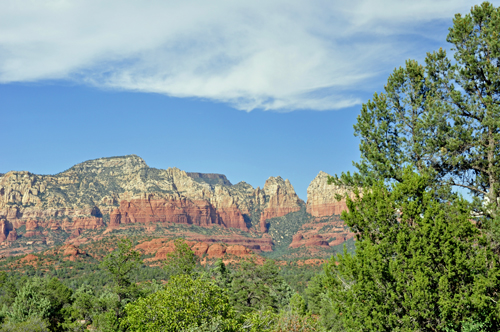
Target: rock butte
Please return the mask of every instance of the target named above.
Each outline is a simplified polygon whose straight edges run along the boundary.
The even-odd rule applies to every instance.
[[[347,210],[347,208],[345,200],[337,201],[336,196],[337,194],[344,196],[348,193],[346,190],[337,186],[328,184],[328,179],[329,175],[321,170],[314,180],[310,184],[307,190],[307,212],[315,217],[321,217],[335,215],[340,215],[342,211]]]
[[[263,235],[267,232],[267,220],[301,210],[305,206],[308,213],[317,218],[339,214],[346,209],[345,201],[335,201],[335,194],[346,194],[343,189],[327,184],[328,173],[320,172],[309,186],[307,204],[299,198],[290,182],[279,177],[270,177],[261,188],[254,188],[243,181],[234,185],[223,175],[186,172],[176,168],[160,169],[151,168],[138,156],[130,155],[122,157],[101,158],[80,163],[61,173],[53,175],[38,175],[23,171],[12,171],[0,176],[0,242],[4,245],[26,238],[46,237],[47,243],[51,243],[53,234],[64,231],[74,243],[82,243],[78,239],[83,231],[107,228],[111,230],[135,223],[144,224],[156,223],[193,225],[205,227],[216,226],[248,232],[255,234],[245,242],[241,238],[225,242],[236,247],[234,252],[242,253],[246,250],[272,251],[272,239]],[[294,238],[291,247],[304,246],[325,246],[341,243],[345,237],[339,237],[332,241],[303,232],[302,239]],[[209,246],[206,251],[221,256],[222,249],[216,245],[217,237],[206,238],[201,240]],[[203,251],[206,246],[200,244],[196,251]],[[109,222],[103,220],[109,216]]]

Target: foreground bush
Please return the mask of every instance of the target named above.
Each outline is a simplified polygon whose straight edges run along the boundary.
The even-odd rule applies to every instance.
[[[48,324],[44,320],[39,317],[32,317],[23,322],[14,322],[12,321],[4,323],[0,328],[0,332],[49,332]]]
[[[240,326],[235,318],[235,314],[225,293],[210,280],[204,279],[193,280],[189,275],[179,275],[171,278],[165,289],[129,304],[125,308],[127,315],[124,320],[130,331],[145,332],[194,330],[199,327],[209,327],[214,328],[218,331],[237,331]]]

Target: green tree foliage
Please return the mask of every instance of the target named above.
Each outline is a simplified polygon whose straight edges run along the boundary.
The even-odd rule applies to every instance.
[[[130,331],[145,332],[166,331],[180,331],[191,328],[217,324],[217,331],[236,331],[239,325],[235,317],[235,313],[229,303],[229,299],[216,284],[205,278],[192,279],[188,274],[172,276],[165,289],[126,305],[126,322]]]
[[[230,297],[231,303],[237,312],[241,314],[245,314],[255,310],[266,309],[270,309],[276,312],[288,304],[292,295],[292,290],[279,274],[279,270],[274,261],[268,260],[261,266],[249,261],[242,262],[240,266],[233,275],[230,291]]]
[[[430,177],[417,175],[407,168],[402,176],[401,182],[389,188],[382,183],[375,184],[371,189],[366,191],[354,201],[347,199],[349,211],[342,214],[343,219],[357,235],[356,255],[345,253],[330,261],[325,270],[333,314],[341,320],[347,331],[462,331],[475,324],[484,324],[488,331],[497,331],[500,327],[498,284],[500,280],[499,259],[485,238],[470,220],[469,203],[458,197],[445,203],[437,197],[436,190],[429,186]]]
[[[134,286],[130,280],[130,274],[133,270],[138,268],[142,262],[140,258],[141,256],[140,252],[133,249],[133,243],[128,239],[120,239],[117,244],[118,248],[105,257],[101,263],[101,267],[105,268],[109,273],[113,280],[116,292],[119,296],[120,300],[132,297],[135,290]]]
[[[308,284],[308,286],[305,291],[307,301],[307,305],[309,310],[312,314],[319,315],[322,307],[324,306],[322,302],[323,302],[325,295],[327,292],[326,278],[325,274],[321,273],[313,277]]]
[[[307,306],[305,301],[301,295],[297,293],[293,294],[290,300],[290,311],[294,314],[301,316],[305,316],[307,312]]]
[[[8,274],[5,272],[0,272],[0,303],[3,305],[10,306],[13,302],[16,297],[18,290],[23,286],[26,281],[26,277],[13,276],[12,274]]]
[[[72,303],[71,307],[66,308],[66,321],[62,324],[64,328],[70,331],[85,331],[88,325],[92,323],[94,315],[94,304],[95,298],[93,290],[89,285],[83,284],[73,293],[72,298]]]
[[[0,327],[0,331],[3,332],[49,332],[48,323],[39,317],[29,317],[25,321],[21,322],[17,322],[9,321],[5,323]]]
[[[209,272],[210,277],[214,279],[217,285],[223,289],[227,289],[230,287],[232,280],[231,271],[227,268],[222,259],[218,258],[216,261],[213,265]]]
[[[174,240],[175,250],[167,255],[164,267],[168,277],[179,275],[191,275],[196,272],[196,268],[199,262],[199,259],[194,253],[186,242],[181,238]]]
[[[255,311],[246,314],[244,317],[243,331],[254,332],[271,332],[276,324],[277,316],[276,312],[270,309],[265,310]]]
[[[500,200],[500,9],[486,2],[473,7],[470,13],[464,16],[456,14],[446,40],[453,45],[454,62],[447,58],[446,52],[442,50],[428,54],[424,65],[409,59],[405,66],[397,69],[389,77],[383,93],[373,95],[373,99],[364,104],[355,126],[355,135],[360,137],[361,161],[354,164],[359,171],[352,175],[347,173],[330,181],[354,187],[370,186],[380,180],[390,182],[403,180],[403,165],[410,165],[421,174],[427,173],[432,176],[437,186],[446,184],[467,189],[477,199],[474,209],[489,220],[496,218]]]
[[[114,284],[114,289],[111,291],[104,291],[99,298],[95,300],[94,305],[95,314],[92,322],[92,326],[103,332],[119,331],[120,321],[125,316],[124,308],[127,303],[134,301],[141,296],[140,290],[136,284],[131,282],[130,278],[130,274],[142,264],[141,258],[141,253],[133,249],[133,244],[131,240],[127,239],[120,239],[118,242],[118,248],[105,257],[100,265],[105,268],[112,277]]]
[[[33,278],[24,285],[18,293],[10,309],[7,313],[8,320],[12,322],[18,323],[26,321],[29,318],[35,317],[45,319],[49,317],[50,311],[50,300],[42,294],[42,281],[38,278]]]
[[[39,318],[47,321],[51,330],[57,330],[58,326],[64,321],[66,313],[64,308],[70,304],[72,291],[61,283],[57,278],[44,278],[34,277],[27,281],[17,294],[10,308],[6,313],[8,321],[15,323],[21,323],[33,318]]]

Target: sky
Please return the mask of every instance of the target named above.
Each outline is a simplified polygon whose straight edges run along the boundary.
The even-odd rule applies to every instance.
[[[264,0],[241,1],[227,0],[141,1],[119,0],[2,0],[0,4],[0,174],[17,169],[39,174],[55,174],[85,160],[132,154],[142,157],[150,167],[162,168],[175,167],[188,171],[225,174],[232,183],[242,181],[262,187],[269,176],[279,176],[290,180],[299,196],[305,200],[308,185],[321,170],[333,175],[354,170],[351,162],[359,160],[359,139],[353,135],[353,127],[362,105],[376,92],[381,92],[389,74],[408,59],[424,60],[426,53],[443,48],[449,50],[446,35],[456,13],[466,14],[478,2],[458,0],[360,0],[348,1],[328,0]],[[497,7],[500,1],[490,1]]]

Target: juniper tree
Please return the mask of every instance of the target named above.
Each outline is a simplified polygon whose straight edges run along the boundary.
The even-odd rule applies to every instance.
[[[449,59],[444,50],[428,53],[423,65],[412,59],[405,62],[405,66],[396,69],[389,77],[382,93],[375,93],[372,99],[362,105],[361,112],[354,127],[356,136],[360,137],[361,160],[354,164],[358,171],[353,174],[347,173],[331,178],[329,182],[356,187],[369,186],[381,180],[390,183],[402,181],[404,165],[410,165],[417,172],[431,176],[436,187],[449,185],[467,190],[475,199],[474,209],[479,222],[493,230],[492,222],[498,215],[500,200],[500,9],[487,2],[472,8],[470,13],[464,16],[456,14],[446,40],[452,44],[453,60]]]
[[[329,302],[321,302],[331,305],[332,317],[340,319],[346,331],[496,331],[500,328],[499,293],[500,280],[499,257],[495,254],[485,236],[470,220],[469,203],[458,196],[444,203],[437,195],[436,189],[429,185],[431,177],[418,175],[406,168],[402,175],[401,181],[389,187],[379,182],[353,200],[347,199],[348,210],[341,216],[357,236],[356,253],[352,255],[346,252],[331,260],[325,268]]]

